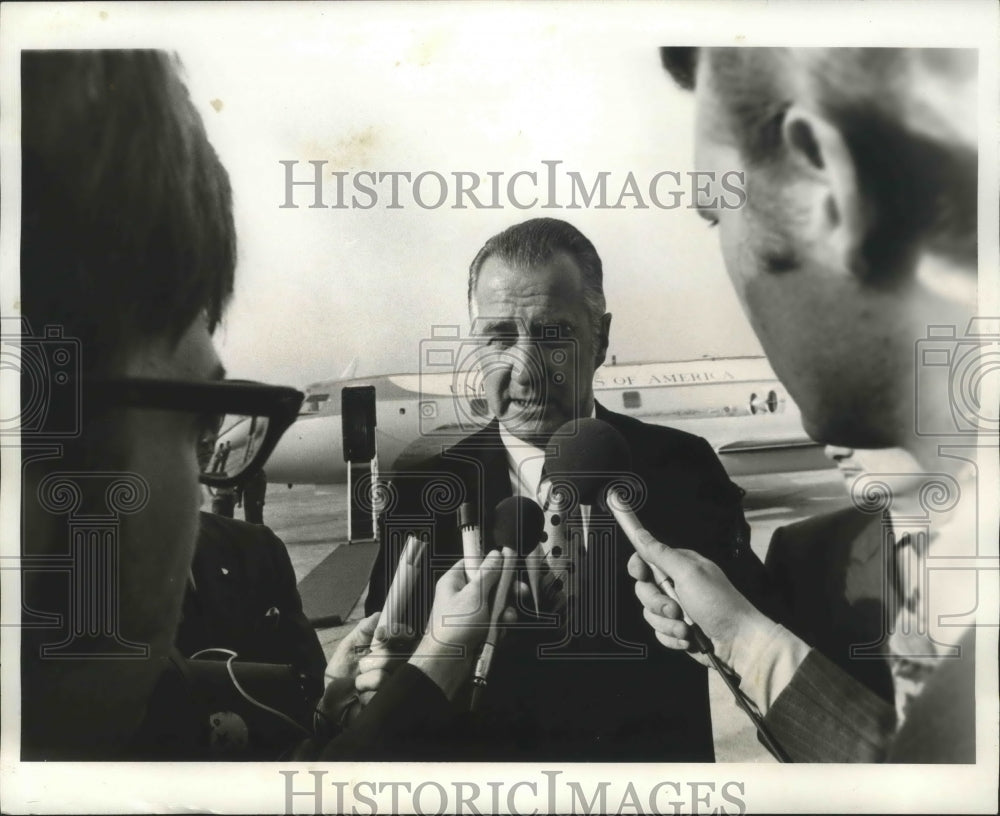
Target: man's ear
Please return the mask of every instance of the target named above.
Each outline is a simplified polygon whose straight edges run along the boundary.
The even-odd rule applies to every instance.
[[[872,219],[858,185],[856,169],[847,145],[840,130],[832,121],[794,104],[787,111],[782,124],[782,141],[793,170],[797,187],[809,190],[804,203],[809,207],[808,227],[811,240],[825,247],[833,253],[835,262],[855,274],[864,275],[864,260],[861,250]]]
[[[612,313],[605,313],[600,320],[600,328],[598,336],[595,343],[595,357],[594,366],[595,370],[603,364],[605,360],[609,344],[609,334],[612,317]]]

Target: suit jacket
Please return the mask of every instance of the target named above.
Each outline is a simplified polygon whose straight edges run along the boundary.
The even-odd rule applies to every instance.
[[[781,622],[814,648],[767,712],[764,723],[795,762],[975,762],[975,747],[973,630],[961,641],[961,659],[950,660],[933,674],[897,734],[893,684],[886,659],[851,657],[851,646],[871,645],[883,651],[900,602],[888,585],[892,552],[883,546],[882,517],[849,508],[776,530],[766,560],[786,610]]]
[[[241,660],[290,664],[304,676],[307,694],[317,700],[322,692],[326,660],[317,636],[304,615],[293,568],[285,545],[269,528],[202,512],[198,540],[191,568],[195,589],[189,587],[182,609],[182,618],[175,641],[180,652],[187,657],[202,649],[220,647],[237,652]]]
[[[893,686],[888,663],[879,658],[852,657],[852,648],[878,643],[893,621],[898,609],[896,594],[889,586],[891,552],[883,544],[883,515],[866,513],[850,507],[777,529],[773,534],[765,562],[784,607],[781,623],[839,667],[891,704],[893,700]]]
[[[410,758],[502,760],[627,761],[710,761],[714,758],[706,670],[685,655],[663,648],[645,621],[625,566],[633,549],[610,515],[594,506],[589,526],[604,531],[600,585],[608,592],[612,629],[599,635],[578,637],[558,646],[559,630],[529,620],[530,627],[506,632],[498,650],[480,712],[474,717],[461,717],[448,739],[437,740]],[[633,471],[646,487],[646,498],[636,509],[641,522],[662,540],[698,551],[720,564],[743,593],[763,604],[767,585],[763,566],[749,548],[749,529],[741,509],[742,491],[731,482],[706,440],[674,429],[649,425],[597,406],[596,415],[622,433],[632,451]],[[422,464],[394,475],[381,530],[383,545],[371,575],[366,613],[381,609],[407,531],[428,535],[432,569],[420,592],[424,604],[415,612],[415,622],[426,620],[435,577],[463,555],[455,514],[461,501],[474,500],[480,509],[484,537],[492,527],[493,507],[512,492],[498,421]]]

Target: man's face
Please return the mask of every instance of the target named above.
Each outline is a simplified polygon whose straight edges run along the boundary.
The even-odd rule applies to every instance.
[[[125,635],[132,640],[153,645],[154,654],[161,654],[172,645],[196,538],[201,494],[199,483],[199,443],[207,417],[192,412],[126,409],[123,431],[128,470],[141,476],[150,485],[147,507],[134,515],[122,518],[122,592],[121,617]],[[223,374],[203,316],[193,322],[176,345],[160,339],[133,354],[127,364],[125,376],[198,381],[218,380]]]
[[[543,265],[524,271],[491,256],[483,265],[474,293],[475,307],[474,332],[483,339],[479,362],[489,406],[510,433],[530,444],[542,446],[556,429],[571,420],[589,415],[593,406],[592,382],[595,369],[604,361],[610,315],[605,316],[599,338],[595,338],[583,293],[580,273],[574,261],[562,252]]]
[[[725,116],[708,59],[702,59],[696,85],[697,103],[696,162],[699,170],[715,172],[717,180],[725,171],[744,171],[747,203],[737,210],[701,204],[700,215],[717,225],[725,265],[742,305],[774,369],[802,411],[805,428],[819,442],[852,447],[880,447],[899,443],[912,409],[913,340],[911,335],[912,293],[905,285],[881,292],[865,284],[842,265],[815,226],[824,215],[823,178],[803,171],[803,163],[788,156],[787,145],[781,145],[774,161],[755,168],[744,161]],[[707,201],[720,198],[717,188]]]

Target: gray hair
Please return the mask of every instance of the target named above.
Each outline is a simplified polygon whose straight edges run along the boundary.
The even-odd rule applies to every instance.
[[[512,226],[490,238],[479,251],[470,265],[468,284],[468,303],[470,315],[475,317],[474,295],[483,264],[490,258],[495,256],[508,265],[524,270],[529,270],[548,262],[559,253],[564,252],[572,258],[580,271],[584,302],[589,314],[593,338],[597,340],[601,335],[603,317],[606,311],[606,302],[603,290],[603,269],[601,260],[592,242],[576,228],[567,222],[552,218],[536,218]]]

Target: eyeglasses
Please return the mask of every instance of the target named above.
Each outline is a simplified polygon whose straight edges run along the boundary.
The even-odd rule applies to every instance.
[[[87,385],[86,402],[127,407],[191,412],[200,415],[200,429],[198,442],[199,480],[204,484],[215,487],[231,487],[263,466],[283,434],[296,419],[305,394],[293,388],[239,380],[224,380],[216,382],[165,380],[145,378],[124,378],[93,381]]]

